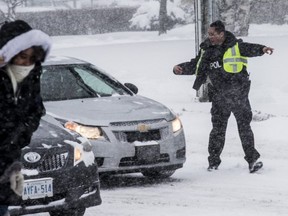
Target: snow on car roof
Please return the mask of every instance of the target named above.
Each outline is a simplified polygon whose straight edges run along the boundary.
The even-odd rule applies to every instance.
[[[86,64],[89,63],[82,60],[76,58],[65,56],[49,56],[43,64],[44,65],[57,65],[74,64]]]

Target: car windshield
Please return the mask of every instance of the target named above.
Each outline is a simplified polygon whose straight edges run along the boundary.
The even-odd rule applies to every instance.
[[[91,65],[87,64],[70,64],[68,65],[49,65],[43,66],[43,72],[41,76],[41,94],[44,101],[52,101],[65,100],[85,98],[102,97],[106,97],[116,95],[131,95],[131,93],[120,83],[116,80],[111,78],[98,70]]]

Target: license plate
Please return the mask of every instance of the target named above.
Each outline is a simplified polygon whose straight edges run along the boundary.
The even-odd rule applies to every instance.
[[[33,199],[35,199],[47,197],[52,197],[53,195],[53,179],[51,178],[45,178],[41,179],[35,179],[25,180],[24,183],[24,189],[22,195],[22,200]]]
[[[159,144],[157,145],[140,146],[136,146],[135,149],[135,154],[137,159],[138,165],[143,164],[150,164],[157,163],[158,160],[160,156],[160,146]]]

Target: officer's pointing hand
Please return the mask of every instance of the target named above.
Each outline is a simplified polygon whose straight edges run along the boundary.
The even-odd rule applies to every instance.
[[[180,66],[176,65],[175,67],[174,65],[173,72],[176,74],[182,74],[183,72],[183,70]]]
[[[274,49],[270,47],[264,47],[263,50],[264,53],[271,55],[273,53]]]

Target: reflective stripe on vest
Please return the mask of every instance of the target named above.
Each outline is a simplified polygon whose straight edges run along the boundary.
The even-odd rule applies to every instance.
[[[223,66],[225,71],[231,73],[238,73],[242,71],[244,65],[245,66],[247,67],[248,60],[247,62],[247,57],[243,57],[240,52],[238,43],[236,43],[233,47],[229,48],[225,53],[223,57]]]
[[[197,76],[198,72],[199,66],[201,62],[203,55],[205,52],[202,48],[201,51],[201,52],[199,60],[197,62],[195,75]]]

